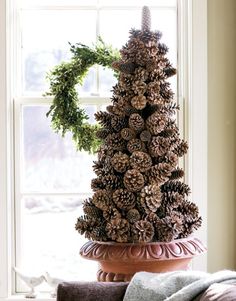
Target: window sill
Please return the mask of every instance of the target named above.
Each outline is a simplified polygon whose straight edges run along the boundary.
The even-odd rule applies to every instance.
[[[30,299],[26,298],[25,298],[23,294],[16,294],[18,295],[14,295],[7,297],[9,298],[0,298],[0,301],[25,301]],[[48,295],[50,294],[40,294],[34,299],[31,300],[40,301],[50,301],[54,300],[55,301],[56,299],[57,298],[53,298]]]

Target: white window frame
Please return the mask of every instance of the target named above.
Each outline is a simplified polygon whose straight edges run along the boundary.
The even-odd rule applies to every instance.
[[[203,225],[196,235],[206,244],[207,230],[207,120],[207,0],[178,0],[178,12],[181,18],[178,18],[178,42],[181,46],[182,52],[178,54],[178,58],[179,66],[178,70],[182,85],[179,84],[179,93],[178,97],[182,109],[181,113],[184,121],[181,125],[184,134],[184,138],[188,140],[190,148],[188,155],[185,161],[186,181],[190,184],[192,191],[192,198],[198,205],[204,221]],[[21,295],[14,295],[14,287],[13,282],[14,274],[11,268],[14,261],[14,228],[12,224],[14,208],[13,202],[14,196],[14,171],[12,159],[13,158],[12,147],[14,139],[13,122],[13,99],[11,93],[12,89],[11,84],[12,68],[14,63],[11,59],[14,55],[12,47],[12,18],[14,18],[13,0],[0,0],[0,7],[0,96],[0,197],[0,300],[26,300]],[[207,256],[195,260],[193,267],[197,269],[206,270],[207,262]],[[36,299],[39,300],[53,300],[45,296]],[[201,123],[199,123],[199,116],[201,116]]]

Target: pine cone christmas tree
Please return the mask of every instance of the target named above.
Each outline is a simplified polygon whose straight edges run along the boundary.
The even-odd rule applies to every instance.
[[[201,220],[197,206],[187,200],[190,190],[189,186],[180,180],[184,175],[184,170],[178,167],[178,159],[187,153],[188,147],[187,142],[182,140],[175,119],[179,106],[174,99],[168,78],[176,74],[176,70],[167,59],[168,47],[160,42],[162,34],[158,31],[151,31],[151,21],[149,8],[144,7],[141,30],[131,29],[130,38],[120,51],[121,59],[112,63],[112,67],[119,72],[118,82],[112,89],[111,105],[107,106],[107,111],[95,113],[95,117],[102,127],[97,133],[97,137],[104,142],[98,152],[98,158],[94,163],[93,167],[97,177],[91,181],[91,186],[94,192],[91,199],[86,199],[83,205],[85,215],[78,218],[76,225],[77,231],[90,239],[101,241],[130,242],[142,242],[161,241],[165,242],[188,236],[201,225]]]

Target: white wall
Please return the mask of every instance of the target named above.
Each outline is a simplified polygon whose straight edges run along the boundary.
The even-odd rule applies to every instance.
[[[236,269],[236,0],[208,0],[208,270],[211,272],[222,269]]]

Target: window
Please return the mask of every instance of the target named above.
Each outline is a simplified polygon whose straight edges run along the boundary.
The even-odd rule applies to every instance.
[[[1,1],[0,17],[0,40],[4,46],[1,51],[0,66],[3,71],[7,62],[8,90],[5,89],[4,80],[0,85],[0,99],[8,99],[8,103],[0,101],[0,131],[3,143],[0,147],[0,161],[4,162],[0,179],[0,197],[3,201],[0,205],[0,232],[3,242],[0,247],[0,298],[7,297],[12,293],[24,291],[24,288],[20,282],[15,285],[11,280],[11,266],[15,264],[27,272],[47,271],[58,277],[76,280],[90,278],[97,268],[96,263],[81,260],[79,256],[79,248],[86,241],[73,230],[76,219],[81,213],[82,200],[90,195],[90,180],[93,176],[92,171],[92,162],[94,158],[85,153],[76,153],[69,134],[63,140],[50,129],[50,120],[45,117],[51,100],[40,96],[48,89],[44,74],[60,61],[69,59],[69,47],[67,42],[75,43],[79,41],[88,44],[94,43],[99,34],[108,43],[119,48],[127,41],[129,28],[140,26],[140,13],[143,3],[132,0],[24,0],[18,1]],[[204,0],[199,1],[192,7],[186,4],[193,2],[189,0],[148,0],[143,4],[150,5],[152,13],[152,28],[163,31],[163,40],[170,48],[169,57],[173,65],[177,66],[177,47],[178,49],[178,68],[180,73],[178,79],[173,79],[172,86],[182,106],[186,97],[191,102],[190,93],[182,87],[187,79],[193,86],[191,65],[191,42],[186,39],[190,34],[192,20],[188,12],[200,8],[204,20]],[[109,101],[110,90],[115,81],[110,71],[95,66],[90,71],[83,86],[79,90],[81,102],[86,109],[92,123],[94,112],[104,108]],[[202,45],[201,40],[204,36],[204,22],[199,32],[194,28],[196,35],[195,45]],[[183,129],[188,128],[189,120],[186,116],[189,109],[188,105],[184,116]],[[4,21],[5,17],[13,32],[6,37],[6,27]],[[5,46],[9,50],[6,61]],[[42,286],[39,290],[48,290],[48,287]],[[193,13],[193,25],[197,18]],[[201,65],[198,60],[197,65],[201,70]],[[14,130],[11,131],[11,124],[14,124]],[[14,143],[14,152],[10,149]],[[8,8],[5,15],[5,4]]]

